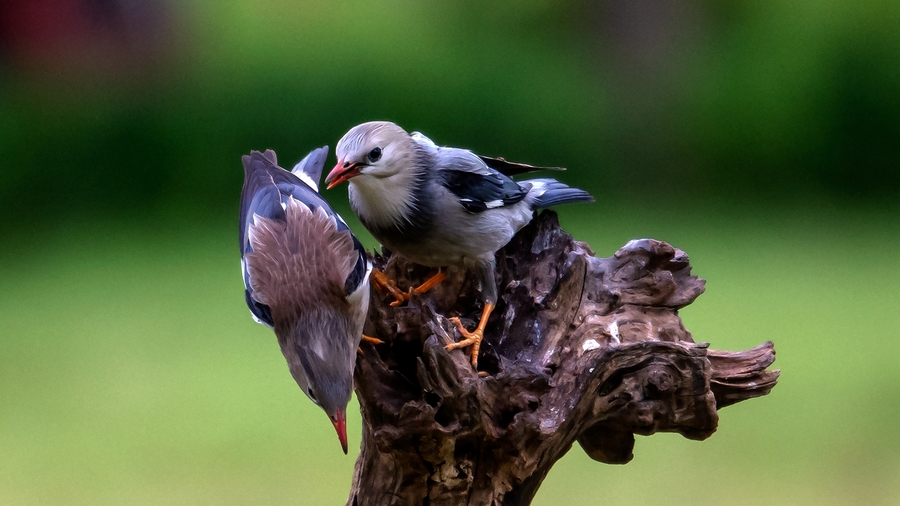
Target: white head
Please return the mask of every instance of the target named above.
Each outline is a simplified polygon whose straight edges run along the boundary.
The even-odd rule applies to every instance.
[[[406,169],[412,167],[415,161],[414,145],[408,133],[394,123],[383,121],[375,121],[358,125],[346,133],[337,144],[336,151],[338,163],[325,179],[328,189],[352,178],[364,176],[360,179],[372,178],[383,179],[402,172]]]
[[[416,143],[405,130],[390,122],[379,121],[361,124],[351,129],[339,142],[336,149],[338,162],[325,181],[329,189],[344,181],[349,181],[351,207],[367,226],[381,227],[400,224],[409,221],[412,214],[417,213],[422,204],[418,200],[415,189],[422,181],[420,177],[428,162],[416,147]]]

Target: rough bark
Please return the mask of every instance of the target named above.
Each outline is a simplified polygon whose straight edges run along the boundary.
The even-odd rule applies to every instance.
[[[363,416],[362,448],[356,466],[348,505],[528,505],[553,464],[577,442],[593,460],[622,465],[633,458],[634,434],[649,435],[659,431],[675,432],[700,441],[716,431],[719,408],[770,392],[780,372],[765,370],[776,358],[772,342],[736,353],[709,350],[706,343],[695,343],[677,313],[704,291],[704,280],[692,275],[688,255],[664,242],[648,239],[631,241],[609,258],[596,258],[588,245],[574,240],[559,228],[555,213],[545,211],[498,253],[497,281],[502,295],[487,327],[479,361],[482,377],[472,368],[464,351],[445,352],[444,346],[459,337],[447,318],[457,314],[472,329],[482,310],[472,276],[461,270],[451,270],[443,284],[397,308],[374,291],[367,331],[388,343],[375,347],[366,345],[356,367],[356,389]],[[386,252],[374,262],[402,287],[419,284],[431,272]]]

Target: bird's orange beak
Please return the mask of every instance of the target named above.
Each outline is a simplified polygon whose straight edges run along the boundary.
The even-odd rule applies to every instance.
[[[357,163],[351,163],[340,160],[338,163],[327,176],[325,182],[328,190],[339,184],[356,176],[360,173],[361,164]]]
[[[346,419],[345,412],[339,409],[338,409],[335,416],[330,418],[337,432],[344,454],[348,454],[348,444],[346,428]]]

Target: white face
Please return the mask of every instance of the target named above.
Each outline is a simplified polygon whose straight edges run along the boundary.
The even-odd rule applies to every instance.
[[[415,143],[405,131],[393,123],[383,122],[364,123],[353,128],[341,139],[336,148],[338,164],[326,179],[330,187],[348,180],[351,205],[356,214],[372,225],[381,226],[399,223],[408,218],[409,212],[414,212],[417,204],[412,193],[419,170]]]
[[[412,157],[412,150],[408,134],[398,126],[387,122],[372,122],[360,125],[350,130],[337,145],[336,154],[340,163],[346,166],[359,164],[359,175],[379,178],[386,178],[403,171],[407,166]]]
[[[397,173],[402,168],[393,163],[393,153],[396,146],[392,143],[374,141],[369,143],[372,147],[366,146],[361,153],[356,153],[351,159],[364,164],[360,169],[360,175],[381,178],[388,177]]]

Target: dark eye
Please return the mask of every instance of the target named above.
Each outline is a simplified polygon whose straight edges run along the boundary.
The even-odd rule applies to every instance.
[[[307,390],[308,395],[313,402],[317,404],[319,403],[318,399],[317,398],[310,387]]]
[[[381,157],[382,153],[382,151],[380,147],[375,147],[375,148],[371,150],[367,156],[370,162],[374,162],[378,161]]]

